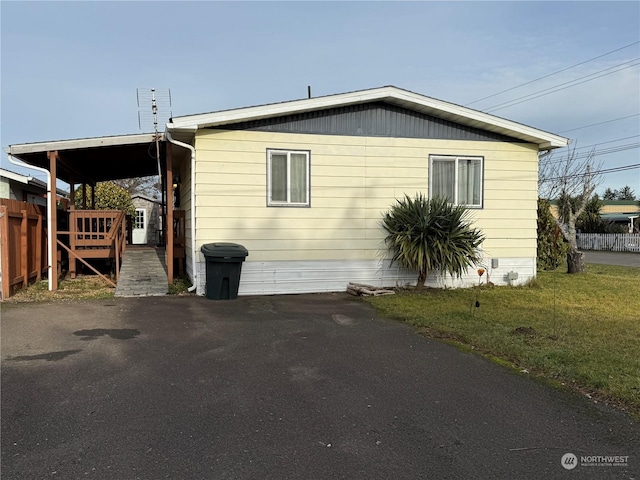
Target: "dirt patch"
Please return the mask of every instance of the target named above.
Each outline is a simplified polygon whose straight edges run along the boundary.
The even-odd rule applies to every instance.
[[[510,332],[513,335],[518,335],[530,337],[532,338],[536,336],[536,332],[534,328],[530,327],[522,327],[522,326],[516,328]]]
[[[97,276],[87,275],[85,276],[79,276],[74,279],[62,279],[59,283],[57,291],[48,291],[48,280],[42,280],[22,289],[15,294],[4,301],[6,303],[16,303],[73,301],[91,299],[105,299],[114,297],[115,289]]]

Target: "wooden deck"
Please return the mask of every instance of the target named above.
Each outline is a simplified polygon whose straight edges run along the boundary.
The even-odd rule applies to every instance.
[[[97,274],[104,278],[107,282],[115,286],[112,282],[101,274],[87,262],[87,259],[115,259],[116,280],[120,279],[120,268],[127,246],[127,223],[124,211],[116,210],[80,210],[70,209],[69,214],[69,231],[57,231],[60,236],[68,236],[68,242],[61,242],[58,238],[58,244],[69,253],[69,273],[71,278],[75,278],[77,273],[77,261],[82,262]],[[185,210],[173,210],[173,257],[177,264],[180,276],[184,273],[185,244]]]
[[[77,271],[77,260],[82,262],[98,273],[85,259],[110,258],[115,260],[116,268],[116,279],[119,278],[120,264],[126,248],[126,223],[125,212],[120,210],[79,210],[71,209],[69,213],[69,231],[58,231],[58,235],[68,235],[68,246],[58,239],[58,244],[69,252],[69,273],[71,278],[75,278]]]

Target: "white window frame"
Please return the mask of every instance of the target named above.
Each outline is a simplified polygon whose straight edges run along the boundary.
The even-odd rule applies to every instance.
[[[483,209],[484,191],[484,156],[466,156],[444,155],[429,155],[429,198],[433,198],[433,166],[434,160],[441,161],[449,161],[455,163],[454,174],[454,205],[462,205],[468,208],[479,209]],[[479,204],[468,204],[459,202],[459,192],[458,188],[459,180],[459,162],[469,160],[480,161],[480,187]]]
[[[135,212],[135,215],[133,219],[133,228],[136,229],[144,229],[146,224],[146,209],[142,208],[137,208]]]
[[[310,151],[306,150],[294,150],[272,149],[267,149],[267,206],[286,207],[310,207]],[[292,154],[300,154],[306,156],[306,189],[304,202],[295,202],[291,201],[291,172],[290,163]],[[282,201],[272,200],[272,192],[271,163],[273,154],[287,155],[287,186],[286,190],[287,196],[287,201]]]

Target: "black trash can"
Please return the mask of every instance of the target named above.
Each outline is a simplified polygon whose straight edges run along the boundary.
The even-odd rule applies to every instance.
[[[201,250],[206,260],[206,295],[207,299],[220,300],[233,299],[237,298],[242,265],[248,255],[248,251],[244,246],[233,243],[210,243],[202,245]]]

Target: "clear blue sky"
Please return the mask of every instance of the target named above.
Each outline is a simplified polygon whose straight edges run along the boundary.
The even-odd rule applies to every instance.
[[[133,133],[138,133],[136,88],[171,88],[173,102],[172,111],[176,116],[304,98],[309,84],[315,96],[389,85],[463,105],[640,41],[640,2],[172,2],[1,2],[1,145]],[[640,42],[554,76],[468,106],[571,138],[583,152],[596,143],[599,149],[624,148],[618,153],[597,156],[604,169],[640,163],[640,149],[624,147],[640,143]],[[632,65],[618,72],[493,112],[495,105],[586,77],[612,67],[616,69]],[[640,196],[640,168],[606,176],[600,190],[628,185]],[[586,128],[572,129],[632,115],[626,119]],[[2,152],[2,167],[17,170],[7,162]]]

